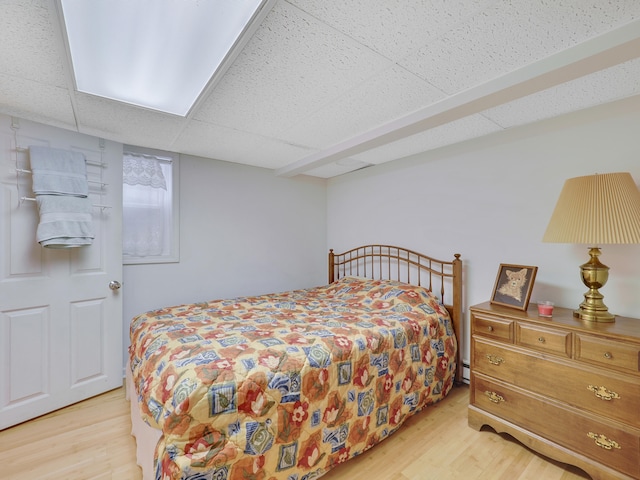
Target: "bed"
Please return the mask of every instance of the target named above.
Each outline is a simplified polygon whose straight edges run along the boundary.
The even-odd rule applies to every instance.
[[[163,308],[140,315],[131,320],[127,390],[131,405],[132,431],[138,445],[138,460],[145,479],[223,480],[260,479],[311,480],[370,448],[394,433],[408,417],[443,399],[461,376],[458,342],[461,320],[462,263],[457,253],[452,261],[442,261],[397,246],[367,245],[339,254],[329,251],[328,285],[269,295],[229,299]]]

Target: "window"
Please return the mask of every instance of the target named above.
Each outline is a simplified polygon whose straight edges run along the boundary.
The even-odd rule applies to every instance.
[[[125,147],[123,158],[123,264],[132,264],[176,262],[179,260],[178,210],[178,155],[133,147]]]

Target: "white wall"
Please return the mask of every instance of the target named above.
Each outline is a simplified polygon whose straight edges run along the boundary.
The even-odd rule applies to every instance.
[[[302,176],[290,179],[276,177],[271,170],[183,155],[180,160],[180,263],[141,265],[125,265],[123,286],[124,316],[124,345],[129,346],[128,325],[134,316],[152,309],[180,304],[246,295],[269,293],[326,284],[326,180]]]
[[[465,307],[489,299],[500,262],[539,266],[532,299],[549,299],[562,306],[577,307],[585,290],[579,278],[579,266],[588,259],[586,246],[544,243],[540,242],[565,178],[599,172],[628,171],[640,183],[640,96],[592,109],[371,168],[326,181],[304,176],[289,179],[276,177],[269,170],[188,156],[181,158],[181,261],[175,264],[125,266],[123,275],[124,339],[128,346],[128,323],[134,315],[163,306],[242,295],[274,292],[326,283],[326,248],[340,251],[367,243],[387,243],[403,246],[448,260],[455,253],[462,253],[465,271]],[[603,247],[602,261],[611,268],[609,283],[601,290],[611,312],[640,318],[640,245],[612,245]],[[468,353],[468,335],[464,346]]]
[[[373,167],[328,180],[328,246],[338,251],[369,243],[385,243],[406,247],[443,259],[453,259],[453,253],[461,253],[464,262],[465,320],[464,357],[468,358],[469,348],[467,307],[490,299],[500,262],[539,266],[531,299],[549,299],[560,306],[575,308],[582,300],[586,288],[580,280],[579,265],[588,260],[588,249],[584,245],[548,244],[541,241],[561,188],[568,177],[627,170],[640,184],[640,95],[625,100],[523,127],[516,128],[459,145],[421,154],[399,161]],[[611,268],[608,284],[600,290],[611,313],[640,318],[640,245],[604,245],[600,260]]]

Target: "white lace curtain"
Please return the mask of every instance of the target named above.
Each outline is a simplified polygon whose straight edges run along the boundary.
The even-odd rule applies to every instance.
[[[138,185],[166,189],[166,181],[162,171],[161,161],[157,157],[153,157],[145,155],[138,155],[125,153],[123,159],[123,182],[128,185],[134,186]]]
[[[142,257],[161,255],[165,254],[168,221],[167,208],[168,200],[166,180],[163,170],[164,162],[156,157],[125,153],[123,159],[123,255]]]

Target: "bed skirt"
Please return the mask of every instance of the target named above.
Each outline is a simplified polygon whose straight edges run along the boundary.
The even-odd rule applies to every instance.
[[[143,421],[137,405],[135,389],[133,384],[129,362],[127,362],[125,387],[126,397],[130,404],[130,414],[132,426],[131,435],[136,439],[136,454],[137,464],[141,467],[143,475],[143,480],[154,480],[154,455],[156,446],[161,436],[161,431],[153,428]]]

